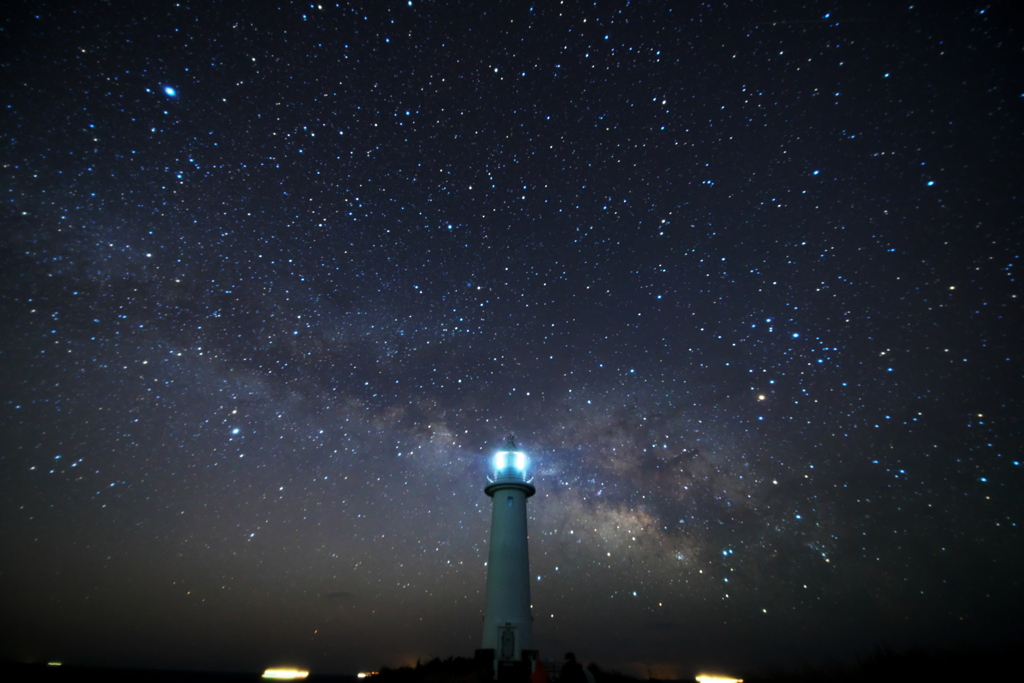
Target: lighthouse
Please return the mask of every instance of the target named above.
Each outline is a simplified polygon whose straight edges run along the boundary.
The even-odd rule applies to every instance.
[[[536,654],[533,650],[526,507],[527,499],[537,492],[528,473],[528,460],[526,454],[518,450],[511,436],[505,449],[496,453],[493,460],[493,471],[484,492],[492,498],[492,516],[486,588],[486,600],[481,649],[478,654],[494,657],[496,678],[505,678],[502,673],[535,658]]]

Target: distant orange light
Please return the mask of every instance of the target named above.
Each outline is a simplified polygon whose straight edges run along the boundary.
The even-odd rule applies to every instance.
[[[305,679],[310,672],[302,670],[286,668],[267,668],[261,678],[270,679],[282,679],[286,680]]]
[[[361,679],[376,675],[379,673],[377,672],[361,672],[357,674],[357,678]]]
[[[743,683],[743,679],[725,676],[704,674],[700,674],[695,677],[698,683]]]

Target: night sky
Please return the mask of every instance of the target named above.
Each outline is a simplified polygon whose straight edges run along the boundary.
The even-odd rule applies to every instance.
[[[290,662],[317,672],[347,673],[472,652],[480,643],[491,501],[484,493],[490,457],[510,433],[531,458],[538,494],[528,502],[535,644],[548,659],[573,649],[581,659],[646,675],[850,659],[874,649],[994,644],[1021,637],[1024,604],[1022,338],[1022,34],[1007,2],[432,3],[415,0],[361,6],[224,2],[18,2],[1,19],[3,228],[0,232],[0,657],[116,665],[253,670]]]

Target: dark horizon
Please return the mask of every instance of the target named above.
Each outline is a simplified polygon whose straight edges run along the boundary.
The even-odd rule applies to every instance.
[[[844,661],[883,645],[899,650],[1020,642],[1022,598],[1022,250],[1020,28],[1008,3],[742,3],[453,4],[406,1],[358,4],[16,2],[2,18],[4,227],[0,234],[0,658],[49,657],[119,666],[257,671],[281,661],[342,674],[473,652],[481,643],[490,502],[484,493],[489,459],[510,433],[532,460],[537,493],[529,502],[531,596],[535,647],[636,674]]]

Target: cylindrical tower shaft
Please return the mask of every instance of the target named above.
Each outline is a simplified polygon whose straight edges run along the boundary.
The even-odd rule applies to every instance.
[[[500,479],[486,487],[485,492],[493,498],[491,533],[488,562],[486,604],[481,648],[493,650],[498,661],[520,661],[523,650],[532,650],[532,617],[531,613],[526,504],[527,498],[535,493],[535,488],[528,482]]]

